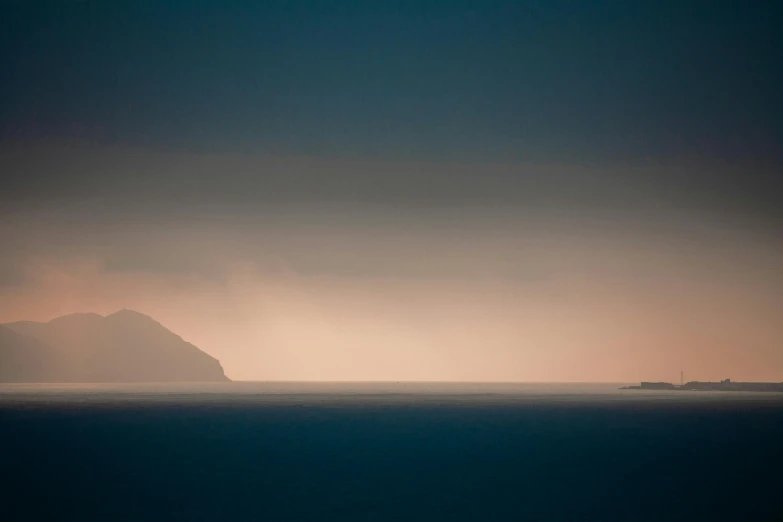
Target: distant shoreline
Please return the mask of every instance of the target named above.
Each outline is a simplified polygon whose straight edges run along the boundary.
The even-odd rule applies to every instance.
[[[716,382],[705,382],[693,381],[678,385],[672,383],[662,382],[643,382],[637,386],[625,386],[618,389],[624,390],[652,390],[691,391],[738,391],[761,392],[783,392],[783,383],[771,382],[733,382],[729,379]]]

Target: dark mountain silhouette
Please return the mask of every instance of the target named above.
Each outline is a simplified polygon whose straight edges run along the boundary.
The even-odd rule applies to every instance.
[[[206,381],[227,381],[219,361],[200,350],[146,315],[129,310],[122,310],[105,317],[95,314],[74,314],[57,318],[47,323],[24,321],[4,325],[0,343],[0,356],[3,367],[0,371],[0,380],[8,382],[129,382]]]

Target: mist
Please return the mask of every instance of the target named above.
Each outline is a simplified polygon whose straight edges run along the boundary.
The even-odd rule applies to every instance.
[[[699,191],[674,190],[665,182],[623,185],[622,169],[515,165],[465,165],[300,160],[241,156],[229,159],[148,152],[128,190],[88,193],[65,184],[53,201],[11,206],[1,231],[6,250],[0,306],[0,322],[48,319],[73,312],[111,313],[124,307],[148,314],[219,360],[232,380],[598,381],[673,380],[683,369],[693,380],[722,374],[749,380],[773,379],[783,362],[779,348],[783,335],[778,319],[783,309],[783,250],[765,225],[771,218],[742,212],[743,200],[714,198]],[[383,179],[420,176],[431,185],[403,203],[394,191],[379,192],[375,204],[351,199],[351,189],[367,196],[379,171]],[[484,194],[451,189],[450,176],[485,175]],[[268,179],[286,181],[288,172],[310,180],[309,190],[289,195]],[[174,190],[178,172],[190,172],[190,165],[204,173],[199,190],[182,180],[182,193]],[[242,191],[232,189],[232,179],[259,179]],[[363,179],[340,192],[336,179]],[[115,168],[126,168],[114,150]],[[100,176],[82,165],[82,175]],[[182,199],[154,197],[179,193]]]

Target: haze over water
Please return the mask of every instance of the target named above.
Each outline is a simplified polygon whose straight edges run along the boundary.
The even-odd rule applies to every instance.
[[[234,403],[249,405],[326,404],[432,404],[455,405],[485,404],[518,405],[543,403],[552,404],[561,403],[586,405],[608,403],[644,404],[651,401],[675,404],[735,403],[739,402],[783,404],[783,395],[777,393],[723,392],[694,392],[618,389],[626,384],[601,383],[546,383],[422,382],[264,382],[239,381],[208,383],[126,383],[0,384],[0,405],[82,405],[86,407],[94,405],[169,403],[203,405],[207,404],[224,405]]]

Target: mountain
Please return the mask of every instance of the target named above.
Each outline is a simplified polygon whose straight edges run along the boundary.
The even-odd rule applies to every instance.
[[[3,325],[0,337],[0,360],[3,364],[0,374],[0,382],[123,382],[228,381],[219,362],[215,359],[167,329],[150,317],[132,310],[122,310],[104,317],[96,314],[74,314],[57,318],[47,323],[24,321]]]
[[[62,372],[64,361],[61,353],[40,340],[20,334],[10,328],[0,325],[0,382],[49,382],[58,380]]]

